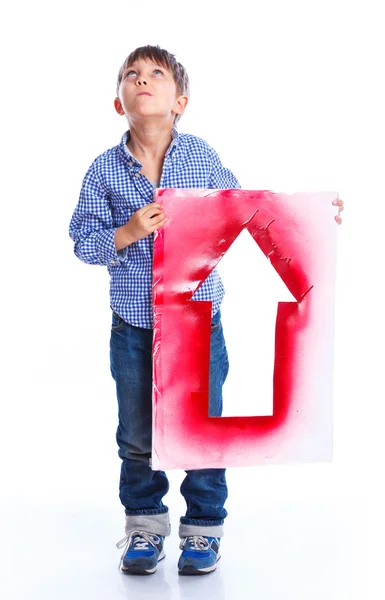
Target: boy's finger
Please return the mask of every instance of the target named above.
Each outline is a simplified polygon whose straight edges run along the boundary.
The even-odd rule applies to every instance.
[[[147,205],[147,211],[150,211],[154,213],[154,214],[158,212],[163,210],[163,208],[160,204],[154,203],[150,203],[152,204]]]
[[[146,211],[142,213],[142,216],[145,218],[152,218],[162,213],[163,212],[161,207],[157,207],[151,206],[152,207],[148,207]]]
[[[145,214],[149,211],[154,211],[155,209],[159,209],[158,210],[162,208],[160,204],[156,203],[149,203],[151,204],[147,204],[137,211],[140,214]]]
[[[341,206],[343,205],[343,201],[339,199],[334,200],[332,203],[332,204],[336,206],[337,205]]]
[[[150,214],[148,215],[150,219],[153,219],[159,217],[163,218],[165,217],[165,213],[163,211],[159,210],[160,211],[157,211],[152,214]]]
[[[155,230],[154,231],[166,223],[167,219],[168,218],[164,216],[161,218],[162,217],[157,217],[151,225],[151,229]]]
[[[166,217],[167,216],[163,213],[159,213],[161,214],[155,215],[152,217],[151,218],[151,224],[155,224],[165,219]]]

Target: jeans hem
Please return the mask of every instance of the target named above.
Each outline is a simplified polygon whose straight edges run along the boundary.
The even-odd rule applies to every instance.
[[[165,508],[157,509],[141,509],[135,510],[129,509],[125,509],[125,515],[127,516],[148,515],[158,515],[168,513],[168,507],[163,507]]]
[[[195,519],[187,517],[182,517],[181,516],[180,521],[181,524],[199,526],[223,526],[225,520],[221,519]]]

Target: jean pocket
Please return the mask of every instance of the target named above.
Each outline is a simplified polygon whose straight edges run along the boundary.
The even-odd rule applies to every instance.
[[[219,308],[218,310],[213,317],[211,323],[211,334],[221,328],[221,313]]]
[[[211,333],[212,333],[218,330],[219,328],[220,330],[221,325],[221,321],[214,323],[211,324]]]
[[[112,320],[111,331],[116,332],[121,330],[124,329],[125,323],[125,322],[114,310],[112,313]]]

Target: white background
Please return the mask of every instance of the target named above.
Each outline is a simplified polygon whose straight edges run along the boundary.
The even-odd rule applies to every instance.
[[[249,598],[311,600],[380,598],[383,550],[383,387],[384,324],[383,313],[384,121],[383,58],[385,51],[381,2],[331,0],[238,2],[108,2],[59,2],[15,2],[2,9],[1,22],[2,281],[1,334],[1,568],[0,591],[6,600],[58,598],[189,598],[213,593],[217,599]],[[233,469],[228,471],[230,493],[222,562],[216,573],[202,579],[178,578],[176,573],[178,516],[185,510],[178,489],[183,473],[170,472],[171,490],[166,500],[171,510],[173,532],[166,548],[167,556],[156,575],[146,579],[124,577],[117,569],[120,555],[114,544],[124,535],[124,513],[118,497],[119,460],[115,441],[117,407],[108,353],[110,318],[107,270],[83,264],[74,257],[68,227],[86,169],[97,155],[118,143],[127,123],[114,112],[115,81],[120,64],[136,46],[156,43],[176,54],[191,77],[191,101],[178,129],[206,138],[239,179],[244,189],[271,189],[275,191],[338,190],[346,206],[339,235],[336,301],[335,359],[335,457],[332,464]],[[255,336],[249,329],[250,308],[225,318],[237,321],[252,349]]]

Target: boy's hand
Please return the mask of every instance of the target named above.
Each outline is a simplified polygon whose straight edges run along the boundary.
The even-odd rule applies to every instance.
[[[157,203],[151,203],[136,211],[125,225],[120,227],[115,232],[114,241],[117,252],[131,244],[147,236],[164,225],[167,219],[165,214],[161,205]]]
[[[338,199],[336,201],[335,199],[332,203],[334,206],[338,206],[338,213],[334,218],[337,223],[340,224],[342,223],[342,219],[340,218],[340,214],[344,208],[344,203],[342,200]]]
[[[166,216],[161,205],[157,203],[152,203],[143,207],[134,213],[124,227],[129,243],[132,243],[144,238],[165,224],[166,220]]]

